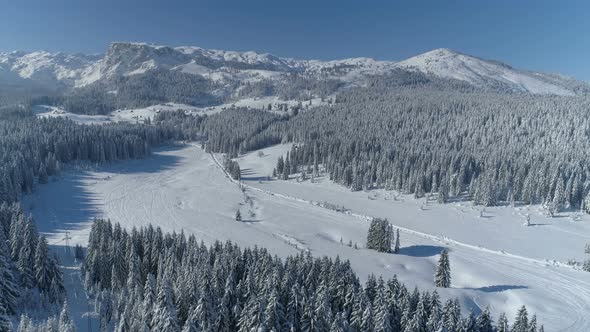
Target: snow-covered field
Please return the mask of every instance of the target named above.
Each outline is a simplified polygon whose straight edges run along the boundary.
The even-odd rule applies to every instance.
[[[63,117],[68,118],[80,124],[102,124],[114,122],[120,122],[141,123],[148,119],[153,119],[155,115],[161,112],[166,112],[182,110],[189,114],[211,114],[221,111],[221,108],[201,108],[189,105],[173,103],[162,104],[154,105],[143,108],[116,110],[107,115],[87,115],[70,113],[58,107],[43,105],[37,105],[33,107],[33,111],[37,117],[45,118],[46,117]]]
[[[414,199],[412,195],[402,195],[393,191],[375,190],[368,192],[353,192],[324,178],[320,178],[313,181],[299,182],[295,180],[287,181],[257,181],[249,183],[253,187],[316,202],[326,202],[343,206],[355,213],[375,217],[388,218],[394,225],[485,248],[496,251],[542,260],[565,262],[569,260],[583,261],[586,256],[583,249],[586,243],[590,243],[590,215],[579,213],[575,211],[561,213],[552,218],[547,217],[544,209],[540,206],[517,205],[513,208],[509,206],[483,208],[466,201],[458,201],[442,205],[437,203],[434,196],[427,203],[425,199]],[[291,147],[291,143],[263,149],[264,157],[258,157],[258,152],[249,153],[237,159],[242,170],[246,171],[245,179],[258,179],[272,174],[278,157],[287,153]],[[526,226],[527,214],[531,225]]]
[[[152,120],[159,112],[168,112],[182,110],[187,114],[195,115],[214,114],[233,107],[240,108],[246,108],[268,110],[268,105],[271,105],[271,112],[282,112],[281,106],[286,105],[290,108],[298,105],[301,101],[293,100],[282,100],[275,96],[258,98],[244,98],[236,101],[209,107],[200,107],[183,104],[173,103],[158,104],[142,108],[116,110],[107,115],[87,115],[70,113],[59,107],[44,105],[34,105],[33,111],[37,117],[43,118],[50,117],[63,117],[68,118],[80,124],[102,124],[116,122],[142,123],[148,119]],[[327,104],[328,99],[314,98],[309,101],[302,102],[303,109]]]
[[[106,123],[111,121],[110,116],[98,115],[90,115],[76,114],[67,112],[60,108],[52,106],[42,105],[36,105],[33,107],[33,111],[37,117],[41,118],[60,117],[68,118],[78,123],[83,124],[101,124]]]
[[[72,243],[86,243],[91,220],[96,217],[107,217],[129,228],[149,224],[159,225],[165,231],[183,231],[194,233],[206,242],[230,239],[242,246],[263,245],[281,257],[308,249],[315,255],[339,256],[351,261],[352,266],[363,279],[371,273],[388,277],[395,274],[410,287],[433,288],[432,279],[439,251],[449,247],[453,280],[451,289],[438,289],[443,297],[459,297],[464,306],[476,312],[488,305],[495,314],[505,310],[511,317],[522,303],[537,315],[548,331],[590,331],[590,274],[545,259],[583,258],[583,242],[588,241],[588,219],[574,221],[567,217],[548,219],[540,215],[537,207],[530,207],[531,222],[537,226],[523,226],[526,207],[487,209],[483,216],[468,203],[453,203],[440,205],[382,191],[352,193],[323,179],[315,183],[290,181],[264,181],[265,177],[271,173],[278,155],[285,153],[289,147],[282,145],[263,150],[262,158],[255,151],[239,159],[243,174],[243,191],[225,175],[214,158],[196,146],[175,146],[156,151],[149,159],[128,161],[92,169],[68,171],[61,178],[39,187],[33,195],[25,197],[24,205],[36,218],[41,232],[47,233],[53,245],[63,245],[64,231],[70,232]],[[387,217],[394,225],[402,227],[400,254],[385,254],[363,249],[369,223],[367,217]],[[348,208],[345,212],[337,212],[321,206],[323,201]],[[234,221],[234,215],[239,208],[245,222]],[[358,245],[359,250],[348,246],[349,241]]]

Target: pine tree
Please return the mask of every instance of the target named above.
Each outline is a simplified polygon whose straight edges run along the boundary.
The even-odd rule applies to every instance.
[[[380,291],[377,298],[376,309],[377,311],[375,317],[375,332],[387,332],[392,331],[390,311],[386,301],[384,292]]]
[[[549,204],[549,213],[552,215],[559,212],[562,208],[565,200],[565,189],[563,183],[563,181],[560,176],[556,181],[557,181],[552,201]]]
[[[460,317],[457,311],[458,308],[453,300],[449,299],[445,304],[443,311],[443,324],[447,331],[454,331],[458,329],[460,322]]]
[[[33,324],[31,319],[25,314],[21,314],[17,332],[26,332],[33,328]]]
[[[199,325],[199,329],[203,331],[210,329],[212,329],[214,322],[212,315],[213,305],[210,298],[210,292],[207,281],[203,281],[206,286],[202,287],[201,294],[195,310],[195,318]]]
[[[315,321],[315,328],[323,331],[329,330],[332,319],[332,314],[330,301],[331,301],[328,291],[324,286],[319,286],[323,288],[318,290],[318,294],[316,297],[314,313]]]
[[[426,326],[428,315],[422,298],[418,302],[417,306],[412,319],[410,323],[411,329],[412,331],[419,332],[426,332]]]
[[[471,332],[471,331],[475,332],[479,332],[476,318],[473,312],[471,312],[468,316],[463,319],[462,326],[462,331]]]
[[[264,309],[262,305],[261,300],[255,297],[256,296],[251,296],[248,300],[248,302],[243,310],[240,318],[238,324],[240,332],[258,331],[258,330],[263,324],[264,316]]]
[[[493,324],[490,313],[489,308],[486,307],[477,318],[477,324],[478,332],[494,332]]]
[[[390,223],[386,219],[375,218],[371,222],[367,236],[367,248],[370,249],[376,250],[380,252],[390,252],[392,244],[393,233],[393,229]]]
[[[39,183],[42,184],[46,184],[48,181],[48,176],[46,168],[44,164],[42,163],[41,163],[38,171]]]
[[[395,240],[394,253],[399,253],[400,247],[400,232],[398,227],[396,230],[396,236]]]
[[[285,160],[282,175],[282,179],[284,180],[288,180],[289,178],[291,168],[289,156],[287,155],[286,159]]]
[[[224,294],[219,304],[217,311],[215,326],[215,329],[219,331],[232,331],[232,314],[230,306],[231,289],[228,287],[226,287]]]
[[[190,314],[183,327],[182,332],[200,332],[199,328],[198,327],[198,323],[196,317],[196,310],[192,310],[194,311]]]
[[[12,325],[8,315],[8,313],[3,303],[1,301],[0,304],[0,332],[8,332],[12,330]]]
[[[402,314],[400,318],[400,331],[411,331],[412,314],[408,298],[408,294],[406,293],[402,298],[401,310]]]
[[[9,259],[8,247],[4,238],[4,232],[0,229],[0,301],[0,305],[2,305],[8,314],[15,314],[16,312],[17,299],[19,296],[19,290],[9,264]]]
[[[180,330],[176,313],[176,309],[174,305],[172,296],[173,296],[169,279],[166,276],[160,283],[152,320],[152,325],[154,330],[165,332],[176,332]]]
[[[530,320],[528,326],[528,332],[537,332],[537,322],[536,315],[533,315]]]
[[[135,289],[137,287],[142,287],[142,279],[141,264],[138,257],[137,253],[132,249],[128,254],[129,268],[129,272],[128,277],[126,283],[128,289],[131,290]]]
[[[497,332],[510,332],[508,321],[508,320],[505,314],[503,313],[501,313],[498,319],[498,321],[496,329]]]
[[[367,304],[367,300],[364,291],[361,290],[357,297],[355,299],[351,313],[350,318],[350,325],[353,331],[360,331],[362,324],[364,311]]]
[[[277,163],[277,165],[275,169],[277,174],[278,174],[282,175],[284,170],[285,165],[284,162],[283,156],[279,156]]]
[[[285,323],[284,309],[279,299],[279,295],[274,287],[272,291],[268,298],[264,316],[265,318],[264,324],[266,328],[270,331],[282,331]]]
[[[17,267],[21,275],[21,285],[26,288],[33,288],[35,284],[35,277],[33,269],[35,249],[37,245],[38,237],[34,222],[29,218],[24,225],[24,233],[22,236],[22,246],[18,252],[17,263]]]
[[[289,298],[286,309],[286,328],[296,330],[300,329],[300,323],[303,313],[303,296],[301,293],[299,283],[295,282],[291,288]]]
[[[362,318],[361,331],[373,331],[374,329],[374,314],[373,307],[371,303],[367,303],[367,304],[363,313]]]
[[[445,248],[441,253],[439,261],[437,267],[434,280],[435,282],[435,286],[438,287],[448,288],[451,284],[450,265],[448,254],[448,252]]]
[[[156,282],[154,276],[150,273],[147,277],[144,287],[144,293],[143,291],[144,299],[142,305],[142,320],[149,328],[153,327],[152,322],[154,318],[154,305],[156,302],[157,297],[156,290]]]
[[[343,317],[342,313],[338,313],[335,317],[330,327],[330,328],[329,332],[349,332],[349,327],[346,321]]]
[[[59,331],[62,332],[75,332],[75,327],[70,317],[69,308],[66,300],[63,305],[62,310],[60,314],[59,321]]]
[[[35,253],[34,274],[35,272],[36,281],[40,291],[43,292],[48,292],[50,288],[51,284],[52,275],[51,274],[51,268],[49,262],[47,243],[46,239],[43,236],[39,239]]]
[[[519,310],[515,319],[514,323],[512,327],[511,332],[528,332],[529,325],[528,322],[528,315],[526,307],[523,305]]]

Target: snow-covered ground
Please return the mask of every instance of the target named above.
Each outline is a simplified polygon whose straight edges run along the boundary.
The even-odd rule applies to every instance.
[[[149,159],[128,161],[90,170],[67,171],[61,178],[39,187],[33,195],[25,197],[24,205],[37,219],[40,231],[47,234],[52,245],[63,245],[64,231],[70,232],[72,243],[86,243],[91,220],[96,217],[106,217],[129,228],[150,224],[158,225],[165,231],[183,231],[193,233],[206,242],[230,239],[242,246],[262,245],[281,256],[308,249],[315,255],[339,256],[349,261],[363,279],[370,273],[390,277],[395,274],[410,287],[433,288],[432,278],[439,252],[444,248],[450,248],[453,283],[451,289],[438,289],[443,297],[459,297],[465,307],[477,312],[487,306],[496,314],[505,310],[511,317],[522,303],[537,315],[548,331],[590,331],[590,274],[561,265],[545,262],[544,257],[557,258],[572,255],[576,234],[566,241],[561,231],[561,224],[525,227],[517,211],[513,217],[510,208],[500,208],[487,212],[492,218],[478,218],[479,212],[469,209],[469,205],[448,204],[443,206],[432,203],[421,210],[422,202],[405,197],[385,200],[385,193],[350,193],[324,180],[315,184],[292,181],[263,181],[272,170],[277,156],[286,152],[289,147],[282,145],[263,150],[262,158],[255,152],[240,158],[244,182],[243,191],[223,173],[215,159],[196,146],[176,146],[158,150]],[[404,227],[401,235],[402,249],[399,255],[379,253],[363,249],[368,223],[366,216],[387,216],[394,224]],[[545,236],[545,232],[555,234],[554,240],[544,242],[549,249],[538,252],[531,238]],[[343,213],[330,210],[313,201],[343,205],[350,210]],[[569,232],[575,233],[574,222],[564,218],[557,218]],[[235,222],[234,217],[238,208],[245,222]],[[349,241],[358,245],[359,249],[348,247]],[[503,230],[496,230],[487,223],[494,223]],[[497,234],[513,239],[503,241]],[[532,213],[531,220],[536,223],[537,215]],[[500,221],[511,215],[512,221]],[[558,253],[551,255],[551,245]],[[497,251],[499,245],[507,254]],[[560,247],[570,248],[562,253]],[[586,225],[585,219],[577,223]]]
[[[324,178],[318,178],[313,183],[309,181],[299,182],[294,179],[289,181],[261,181],[247,182],[252,186],[260,189],[316,202],[326,202],[342,206],[357,214],[386,218],[395,225],[476,246],[500,252],[543,260],[565,262],[569,260],[583,261],[586,256],[583,249],[586,243],[590,243],[590,216],[573,211],[561,213],[552,218],[547,217],[544,209],[537,205],[530,206],[526,205],[491,207],[474,206],[471,202],[459,201],[441,205],[432,197],[427,203],[425,199],[414,199],[412,195],[403,195],[392,191],[378,190],[353,192]],[[291,147],[291,143],[263,149],[264,157],[259,157],[256,151],[237,158],[241,168],[247,173],[243,179],[261,179],[271,174],[278,157],[287,153]],[[527,214],[530,220],[530,226],[526,226]]]
[[[111,117],[103,115],[88,115],[69,113],[58,107],[53,106],[41,105],[36,105],[33,107],[33,111],[36,116],[40,118],[59,117],[63,117],[68,118],[78,123],[83,124],[101,124],[106,123],[111,121]]]
[[[182,110],[186,113],[195,115],[200,114],[211,114],[219,111],[213,108],[203,108],[184,104],[172,103],[166,103],[164,104],[158,104],[142,108],[128,109],[122,109],[111,112],[109,116],[112,122],[129,122],[133,123],[138,122],[144,122],[148,117],[151,121],[155,116],[155,115],[161,112],[168,112]]]
[[[224,110],[234,108],[247,108],[264,110],[268,110],[268,105],[272,105],[270,111],[278,113],[284,113],[281,108],[283,104],[290,108],[298,105],[301,101],[293,100],[283,100],[275,96],[255,98],[245,98],[235,101],[213,106],[205,107],[200,107],[183,104],[173,103],[169,103],[159,104],[141,108],[116,110],[107,115],[87,115],[70,113],[59,107],[44,105],[35,105],[32,110],[36,116],[41,118],[52,117],[63,117],[68,118],[80,124],[101,124],[117,122],[143,123],[148,117],[151,121],[159,112],[168,112],[182,110],[187,114],[196,115],[213,114],[218,113]],[[309,108],[321,105],[327,105],[328,98],[323,101],[321,98],[315,98],[302,102],[302,108]]]
[[[165,103],[142,108],[130,109],[124,109],[116,110],[107,115],[87,115],[70,113],[59,107],[43,105],[35,105],[32,110],[36,116],[41,118],[50,117],[65,117],[81,124],[102,124],[116,122],[128,122],[132,123],[143,122],[147,119],[153,119],[155,115],[161,112],[166,112],[182,110],[189,114],[211,114],[221,111],[221,108],[201,108],[185,104],[169,103]]]

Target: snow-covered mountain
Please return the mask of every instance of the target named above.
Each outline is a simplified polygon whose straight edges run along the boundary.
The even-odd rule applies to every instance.
[[[0,53],[0,80],[7,82],[22,79],[35,81],[41,83],[58,85],[72,86],[78,81],[82,80],[88,76],[93,66],[100,61],[101,57],[95,55],[52,53],[44,51],[32,52],[28,53],[16,51],[8,53]]]
[[[590,85],[565,76],[520,70],[499,62],[482,59],[446,49],[437,49],[399,62],[379,61],[368,58],[356,58],[330,61],[308,60],[300,60],[279,57],[265,53],[214,50],[188,46],[178,47],[157,46],[144,43],[116,42],[110,45],[105,54],[100,56],[92,55],[39,52],[20,52],[0,53],[0,82],[15,81],[22,79],[50,85],[75,88],[87,85],[97,81],[110,79],[120,76],[127,76],[141,74],[153,69],[175,70],[191,74],[197,74],[216,82],[250,82],[263,79],[280,79],[287,74],[297,73],[320,79],[331,78],[354,84],[360,82],[369,75],[384,75],[396,69],[415,71],[442,78],[461,80],[480,87],[536,94],[574,95],[590,92]]]
[[[563,76],[559,77],[553,75],[515,69],[501,62],[486,60],[464,54],[447,49],[437,49],[399,62],[396,66],[400,68],[419,71],[426,74],[431,74],[440,77],[461,80],[478,86],[485,87],[491,84],[500,85],[515,91],[537,94],[576,95],[571,85],[572,79]]]

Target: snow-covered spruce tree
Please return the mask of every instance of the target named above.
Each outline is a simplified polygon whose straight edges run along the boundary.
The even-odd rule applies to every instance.
[[[8,313],[3,303],[0,302],[0,332],[8,332],[12,330],[12,324],[9,318]]]
[[[179,330],[179,324],[176,313],[176,307],[174,306],[172,289],[171,288],[170,281],[166,275],[160,283],[157,296],[151,325],[153,330],[165,332],[175,332]]]
[[[62,310],[60,314],[58,324],[59,322],[59,331],[62,332],[75,332],[76,330],[75,326],[70,317],[69,309],[68,307],[67,300],[63,305]]]
[[[49,256],[47,245],[47,242],[44,236],[40,236],[35,252],[34,265],[34,272],[37,284],[38,287],[41,293],[46,293],[50,290],[53,271],[51,265],[51,259]]]
[[[291,165],[289,157],[289,155],[286,156],[285,160],[282,175],[282,180],[288,180],[291,172]]]
[[[489,309],[487,306],[477,319],[477,331],[480,332],[494,332],[493,322],[491,316]]]
[[[528,312],[525,306],[522,306],[518,311],[518,312],[511,330],[511,332],[528,332],[529,330]]]
[[[449,258],[447,249],[443,249],[440,255],[439,261],[436,270],[434,278],[434,283],[436,287],[441,287],[446,288],[450,287],[451,283],[451,275]]]
[[[395,242],[394,249],[394,253],[398,253],[400,249],[400,233],[399,228],[396,229]]]
[[[26,314],[21,314],[18,326],[18,332],[25,332],[29,330],[34,328],[34,325],[32,321],[28,315]]]
[[[498,319],[498,322],[496,327],[496,331],[499,332],[510,332],[509,323],[507,318],[505,314],[503,313],[501,313]]]
[[[536,315],[533,315],[529,321],[528,326],[528,331],[537,331],[537,320]]]
[[[278,157],[277,164],[275,168],[276,171],[275,174],[280,175],[284,174],[283,173],[284,165],[284,159],[282,155]]]
[[[586,194],[582,203],[582,210],[587,213],[590,214],[590,192]]]
[[[20,294],[13,272],[10,266],[10,260],[7,243],[4,232],[0,228],[0,306],[2,306],[6,314],[15,314],[16,310],[17,300]],[[5,204],[3,208],[7,208]]]
[[[380,252],[389,252],[391,251],[393,235],[393,229],[390,223],[385,219],[376,218],[371,221],[367,236],[367,248],[370,249],[376,250]]]
[[[241,178],[241,171],[239,165],[236,161],[234,161],[226,154],[224,157],[223,165],[225,169],[231,177],[235,180],[240,180]]]

